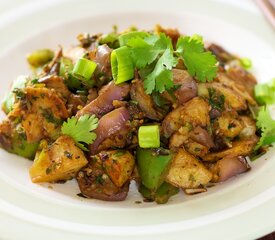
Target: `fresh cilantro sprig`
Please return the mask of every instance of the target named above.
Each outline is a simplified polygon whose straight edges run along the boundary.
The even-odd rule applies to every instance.
[[[190,75],[196,77],[200,82],[212,81],[216,77],[217,73],[217,60],[215,56],[209,51],[205,51],[203,43],[201,36],[195,35],[192,37],[188,36],[180,37],[177,42],[177,49],[176,51],[182,59]]]
[[[182,59],[190,75],[195,77],[201,82],[211,81],[216,77],[217,71],[217,60],[211,52],[205,51],[202,37],[196,34],[191,37],[187,36],[183,36],[178,39],[176,52],[173,48],[171,39],[163,33],[159,35],[152,34],[146,37],[142,38],[139,36],[129,39],[127,43],[135,68],[147,74],[143,76],[145,92],[150,95],[153,92],[158,92],[162,93],[163,91],[172,89],[174,85],[173,81],[172,68],[176,66],[179,60]]]
[[[67,122],[64,122],[61,129],[62,134],[70,136],[75,142],[78,147],[85,151],[89,150],[84,146],[84,142],[85,144],[89,144],[93,143],[97,136],[94,132],[91,132],[96,129],[98,125],[98,118],[95,117],[95,115],[89,116],[91,115],[85,114],[78,119],[78,118],[74,116],[68,119]]]
[[[170,38],[165,35],[162,32],[159,36],[153,35],[143,39],[138,37],[130,40],[127,44],[131,51],[131,55],[136,68],[140,69],[148,67],[150,64],[155,63],[152,73],[151,71],[144,79],[144,86],[146,94],[151,94],[153,91],[160,92],[171,89],[174,85],[173,82],[171,69],[177,64],[178,60],[174,55],[172,43]]]
[[[256,123],[257,127],[261,129],[261,136],[256,146],[256,149],[260,148],[262,146],[268,145],[274,143],[275,141],[275,120],[273,120],[267,107],[265,106],[263,107],[261,107],[258,113],[257,117],[257,121]]]

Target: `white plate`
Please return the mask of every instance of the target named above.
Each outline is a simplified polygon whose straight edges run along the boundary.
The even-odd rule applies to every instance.
[[[117,203],[83,199],[76,196],[79,191],[75,181],[53,185],[53,189],[48,188],[49,184],[37,185],[31,183],[28,176],[28,169],[32,162],[0,150],[1,167],[0,176],[0,237],[4,238],[45,239],[103,239],[161,239],[178,239],[183,236],[187,239],[200,239],[204,237],[215,239],[231,239],[254,238],[275,229],[275,213],[275,201],[275,150],[273,149],[264,156],[252,164],[252,171],[211,189],[205,194],[189,197],[180,194],[172,198],[167,205],[157,205],[153,203],[134,204],[136,200],[142,200],[133,184],[126,202]],[[0,17],[0,45],[2,49],[0,56],[1,82],[0,96],[4,95],[10,83],[17,75],[29,72],[25,60],[25,55],[34,49],[46,47],[55,48],[59,44],[66,46],[76,42],[75,37],[79,32],[89,32],[93,33],[110,31],[113,24],[117,24],[121,30],[133,24],[145,29],[151,28],[157,23],[170,27],[175,27],[188,34],[198,33],[203,35],[207,40],[214,41],[224,46],[229,50],[252,59],[254,64],[253,72],[262,81],[267,81],[275,76],[275,43],[274,34],[262,18],[250,4],[249,10],[214,1],[148,1],[144,0],[134,1],[110,1],[106,0],[96,1],[80,0],[82,1],[64,1],[30,2],[22,6],[19,0],[16,14],[8,12]]]

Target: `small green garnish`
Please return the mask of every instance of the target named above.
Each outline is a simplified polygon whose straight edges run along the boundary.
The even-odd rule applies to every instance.
[[[64,122],[61,129],[62,133],[62,134],[70,136],[75,142],[79,148],[80,148],[85,151],[89,150],[84,146],[84,142],[85,144],[89,144],[93,143],[97,136],[94,132],[91,132],[96,129],[98,125],[98,118],[95,117],[95,115],[89,116],[91,115],[85,114],[78,119],[77,117],[72,117],[67,120],[67,122]]]
[[[270,81],[272,82],[261,84],[257,84],[254,89],[254,91],[255,97],[258,103],[262,105],[265,104],[271,104],[275,103],[275,78]]]
[[[245,69],[250,69],[252,66],[252,61],[248,58],[241,58],[240,60],[241,66]]]
[[[217,73],[217,60],[215,56],[209,51],[205,51],[203,43],[202,38],[196,35],[192,37],[188,36],[178,38],[177,46],[177,52],[184,62],[190,75],[195,76],[198,80],[202,82],[211,81],[216,77]]]
[[[265,106],[263,107],[261,107],[258,113],[256,125],[257,125],[257,127],[261,129],[261,137],[257,144],[256,149],[257,149],[263,146],[271,144],[274,142],[275,142],[275,120],[273,120],[267,107]]]

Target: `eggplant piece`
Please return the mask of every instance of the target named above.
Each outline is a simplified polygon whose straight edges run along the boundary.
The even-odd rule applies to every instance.
[[[90,157],[88,165],[81,169],[78,173],[76,177],[81,192],[85,197],[90,198],[98,199],[108,201],[122,201],[126,199],[129,189],[129,185],[130,181],[126,181],[122,187],[119,187],[114,184],[111,179],[106,172],[104,167],[102,158],[98,154]]]
[[[94,100],[85,106],[85,107],[78,111],[77,116],[78,117],[79,117],[85,114],[90,114],[90,115],[94,114],[99,118],[103,117],[105,114],[113,110],[114,110],[113,101],[116,100],[123,100],[124,98],[128,96],[130,89],[130,85],[126,83],[118,85],[117,85],[112,81],[107,85],[103,87],[99,93],[99,96]]]
[[[241,156],[233,157],[227,156],[229,157],[225,157],[218,161],[210,167],[210,170],[214,175],[212,182],[222,182],[227,180],[232,177],[245,172],[251,169],[245,158]]]

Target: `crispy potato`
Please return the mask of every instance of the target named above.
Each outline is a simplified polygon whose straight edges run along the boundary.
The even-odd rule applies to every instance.
[[[29,171],[32,182],[36,183],[41,182],[53,182],[67,180],[73,178],[80,169],[88,163],[83,151],[78,148],[72,138],[68,136],[60,136],[53,144],[49,146],[44,140],[41,145],[42,149],[37,152],[35,159],[32,166]]]
[[[244,99],[251,105],[257,105],[257,104],[253,97],[253,94],[251,94],[251,91],[245,87],[244,82],[236,81],[235,79],[235,81],[231,78],[229,78],[230,74],[229,76],[223,73],[219,73],[217,78],[219,82],[224,84],[230,87],[238,94]]]
[[[212,88],[221,93],[225,98],[225,102],[228,107],[236,110],[237,111],[243,110],[247,109],[247,105],[245,99],[239,94],[229,86],[222,83],[217,82],[213,82],[208,84],[208,87]]]
[[[205,185],[211,181],[212,177],[212,173],[208,170],[206,169],[204,165],[197,160],[194,156],[188,153],[184,150],[183,149],[179,149],[178,153],[174,156],[171,167],[166,178],[166,181],[172,184],[172,185],[186,189],[192,188],[196,188],[202,185]]]
[[[220,117],[215,121],[214,127],[216,134],[220,135],[225,137],[232,138],[236,137],[242,130],[244,126],[243,122],[242,121],[239,117],[236,111],[224,111]]]
[[[110,151],[102,151],[99,155],[104,159],[103,163],[103,167],[104,167],[106,172],[111,179],[114,184],[118,187],[121,187],[129,180],[134,168],[135,164],[135,160],[133,156],[129,151],[121,150],[112,150]]]
[[[232,147],[219,152],[210,153],[203,157],[203,160],[206,161],[216,161],[223,158],[227,156],[235,157],[236,156],[248,156],[252,151],[258,140],[258,137],[254,136],[248,139],[243,139],[235,141],[232,143]]]
[[[190,153],[195,156],[201,157],[205,156],[208,152],[209,148],[208,147],[201,144],[190,139],[189,139],[187,143],[185,145],[184,143],[184,148]]]
[[[64,79],[61,77],[53,75],[48,75],[44,77],[40,79],[39,78],[39,83],[43,83],[47,85],[45,86],[50,89],[54,89],[58,95],[64,99],[68,99],[71,93],[68,88],[64,82]]]
[[[28,142],[39,142],[42,138],[47,137],[54,139],[58,136],[61,124],[65,119],[69,117],[69,114],[64,103],[58,96],[55,91],[45,88],[39,88],[27,87],[25,90],[25,95],[27,104],[27,108],[24,114],[20,114],[19,117],[23,116],[22,121],[22,125],[25,130],[27,137]]]
[[[247,138],[255,136],[256,130],[256,124],[255,119],[254,121],[251,117],[245,116],[240,116],[241,119],[243,123],[244,127],[240,133],[240,138]]]
[[[210,107],[209,105],[203,98],[199,97],[195,97],[183,105],[175,109],[166,116],[162,123],[162,133],[163,131],[165,137],[169,137],[182,126],[186,124],[190,124],[194,127],[199,126],[208,126],[210,123],[210,119],[209,115]]]

